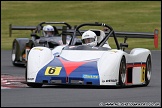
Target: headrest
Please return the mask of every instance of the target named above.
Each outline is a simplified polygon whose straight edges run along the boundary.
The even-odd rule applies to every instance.
[[[98,43],[105,37],[105,35],[104,31],[96,29],[89,29],[92,31],[97,35],[97,39]]]

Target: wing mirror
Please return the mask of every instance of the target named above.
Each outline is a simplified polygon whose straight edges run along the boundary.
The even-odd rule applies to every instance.
[[[126,43],[120,43],[120,47],[124,52],[125,48],[128,48],[128,44]]]

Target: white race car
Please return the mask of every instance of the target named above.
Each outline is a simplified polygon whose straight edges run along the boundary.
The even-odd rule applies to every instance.
[[[65,32],[68,33],[74,33],[69,45],[65,45],[56,47],[52,50],[46,47],[33,47],[30,51],[28,56],[28,60],[26,70],[26,84],[31,87],[42,87],[43,83],[44,84],[62,85],[60,84],[69,85],[95,85],[99,86],[103,85],[110,86],[119,86],[121,87],[133,85],[141,85],[146,86],[149,84],[151,77],[151,71],[152,67],[151,58],[151,54],[150,50],[143,48],[135,48],[130,51],[130,53],[125,52],[124,49],[129,46],[126,42],[126,38],[154,38],[157,42],[158,31],[156,28],[154,33],[144,33],[122,32],[115,32],[112,27],[106,24],[102,23],[85,23],[76,27],[76,29],[72,31],[72,30]],[[97,46],[81,45],[83,44],[74,40],[79,38],[76,36],[82,36],[82,33],[86,30],[81,30],[79,29],[85,26],[99,26],[108,28],[108,31],[104,31],[97,29],[90,29],[96,33],[98,40],[99,38]],[[103,47],[107,44],[109,37],[113,37],[115,41],[116,47],[115,49],[111,49],[111,47]],[[117,37],[126,37],[123,43],[118,43]]]

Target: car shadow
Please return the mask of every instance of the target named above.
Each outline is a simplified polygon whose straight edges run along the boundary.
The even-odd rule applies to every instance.
[[[123,89],[132,88],[141,87],[145,87],[142,85],[128,86],[123,87],[117,86],[101,86],[87,85],[44,85],[41,87],[39,87],[44,89],[48,88],[52,89],[55,88],[70,89]],[[29,88],[33,88],[31,87],[26,87]]]

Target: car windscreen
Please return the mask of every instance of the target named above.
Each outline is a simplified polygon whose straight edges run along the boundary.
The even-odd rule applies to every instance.
[[[68,46],[64,47],[63,51],[64,50],[94,50],[97,51],[95,50],[102,51],[111,50],[109,48],[103,47],[95,47],[88,45],[79,45],[77,46]]]

